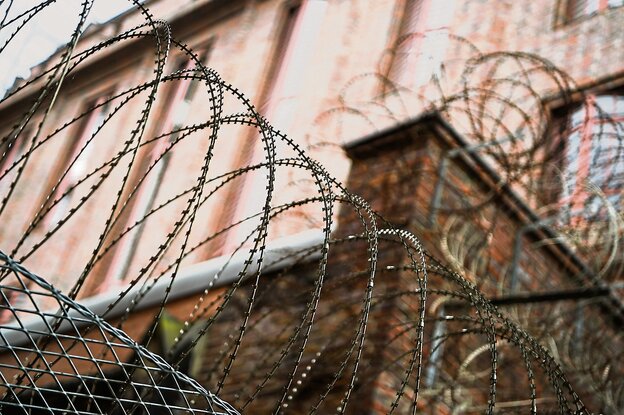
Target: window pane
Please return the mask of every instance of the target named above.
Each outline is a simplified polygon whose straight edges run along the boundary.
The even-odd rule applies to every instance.
[[[568,15],[570,20],[576,19],[584,15],[587,4],[587,0],[570,0],[568,8]]]
[[[617,96],[615,102],[615,114],[619,116],[624,116],[624,96]]]
[[[599,10],[599,6],[600,0],[588,0],[585,12],[586,16],[587,15],[597,12]]]
[[[604,205],[603,201],[586,184],[596,187],[608,197],[611,202],[617,205],[622,199],[624,184],[624,150],[623,146],[624,128],[621,112],[624,112],[624,97],[617,95],[602,95],[588,98],[587,103],[571,113],[566,143],[563,185],[561,191],[562,203],[576,206],[577,214],[588,216],[596,214]]]
[[[574,129],[580,126],[585,123],[585,121],[588,115],[587,112],[587,106],[583,106],[577,110],[572,114],[571,119],[571,125],[573,129]]]
[[[26,139],[30,133],[26,133],[16,137],[10,137],[4,144],[0,149],[0,175],[3,175],[12,165],[15,161],[22,153],[24,149],[26,143]]]

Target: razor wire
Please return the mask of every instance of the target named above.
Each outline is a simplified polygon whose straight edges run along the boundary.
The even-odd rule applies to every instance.
[[[375,126],[368,111],[350,104],[346,91],[371,78],[383,84],[382,95],[366,102],[395,121],[405,117],[397,108],[412,110],[410,99],[419,101],[418,108],[440,111],[449,121],[463,126],[470,143],[488,144],[477,149],[502,175],[492,192],[465,194],[460,205],[436,206],[441,217],[442,259],[427,251],[416,236],[387,222],[362,198],[353,194],[294,140],[273,128],[244,94],[203,63],[201,55],[173,37],[168,23],[154,18],[144,4],[133,2],[144,22],[105,41],[82,47],[79,41],[92,1],[83,1],[73,38],[31,77],[8,92],[0,104],[25,99],[26,104],[3,134],[0,170],[2,236],[1,319],[2,410],[8,413],[303,413],[335,413],[443,411],[494,412],[503,404],[530,408],[530,412],[590,413],[575,388],[579,384],[616,392],[611,397],[613,408],[619,405],[615,346],[601,359],[591,358],[589,344],[601,343],[556,318],[534,322],[520,310],[513,320],[488,301],[473,276],[483,273],[483,265],[466,266],[466,256],[486,257],[487,238],[451,241],[451,236],[478,234],[467,227],[510,185],[524,189],[529,198],[540,197],[548,169],[561,154],[544,153],[548,111],[534,103],[547,93],[570,99],[574,81],[543,59],[529,54],[481,53],[460,39],[471,55],[461,63],[459,91],[446,92],[440,79],[433,79],[425,91],[411,91],[394,82],[386,71],[355,78],[345,89],[340,107],[318,116],[317,125],[354,114]],[[149,45],[154,57],[152,77],[130,86],[116,86],[96,97],[75,116],[62,112],[63,91],[79,79],[79,72],[101,53],[133,41]],[[568,228],[591,235],[594,248],[603,250],[591,275],[599,279],[618,264],[612,258],[622,234],[619,209],[608,204],[598,183],[588,193],[579,222],[560,210],[551,221],[562,238]],[[171,298],[185,268],[215,252],[224,252],[226,258],[195,292],[189,308],[174,318]],[[274,254],[268,240],[290,218],[311,219],[319,228],[320,242]],[[156,112],[195,87],[208,101],[199,124],[154,120]],[[84,297],[98,293],[104,280],[120,291],[99,316],[79,304]],[[55,1],[49,1],[10,19],[10,3],[1,30],[17,32]],[[559,325],[570,349],[555,358],[538,331]],[[308,184],[309,194],[296,200],[285,199],[278,188],[291,174]],[[239,216],[225,210],[243,193],[254,204]],[[39,276],[64,268],[68,274],[57,289]],[[222,168],[219,155],[232,146],[236,149],[238,165]],[[581,362],[583,380],[573,384],[561,368],[576,368]],[[116,122],[130,129],[104,147]],[[167,182],[171,169],[192,165],[178,181]],[[438,178],[447,193],[460,192],[449,179]],[[335,226],[338,207],[352,222]],[[595,239],[596,230],[606,227],[609,239]],[[265,271],[283,260],[290,261],[277,272]],[[145,230],[160,229],[160,235],[147,237]],[[142,329],[137,331],[135,317],[139,315]],[[526,331],[517,323],[536,325]],[[606,208],[593,209],[598,199]]]

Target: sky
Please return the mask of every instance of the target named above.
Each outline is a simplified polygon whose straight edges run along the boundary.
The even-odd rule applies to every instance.
[[[60,46],[68,41],[78,22],[78,18],[82,0],[55,0],[28,23],[0,54],[0,96],[11,86],[16,77],[28,77],[30,73],[30,68],[44,60]],[[85,28],[91,23],[104,22],[133,6],[130,0],[96,0],[89,14]],[[0,19],[4,17],[9,6],[8,21],[45,0],[0,0]],[[0,45],[4,45],[6,41],[14,32],[17,27],[17,22],[0,28]]]

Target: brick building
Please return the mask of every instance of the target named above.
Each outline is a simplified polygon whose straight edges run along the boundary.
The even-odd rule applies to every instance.
[[[194,59],[175,43],[163,62],[165,75],[193,70],[196,58],[238,89],[277,128],[286,133],[391,222],[419,235],[429,253],[465,276],[512,318],[557,353],[590,410],[608,412],[623,405],[616,392],[621,382],[622,295],[620,290],[624,151],[620,145],[624,112],[622,66],[624,8],[620,1],[562,0],[549,2],[397,0],[203,1],[177,3],[166,0],[145,2],[153,15],[170,22],[173,38],[194,50]],[[217,188],[195,212],[192,230],[176,223],[185,215],[207,154],[211,154],[210,179],[266,159],[264,144],[256,128],[235,124],[223,126],[213,147],[209,125],[194,129],[184,128],[209,122],[215,110],[210,90],[192,76],[172,76],[163,80],[144,120],[158,50],[154,41],[131,30],[148,20],[140,11],[129,11],[105,24],[87,28],[78,45],[78,53],[122,33],[134,34],[93,52],[71,70],[43,124],[43,110],[30,112],[49,73],[62,57],[63,50],[32,70],[32,82],[15,86],[0,104],[4,151],[1,165],[1,249],[68,292],[79,277],[86,277],[78,295],[94,304],[109,301],[137,275],[145,279],[169,270],[182,246],[193,247],[177,266],[183,276],[214,272],[210,264],[233,251],[258,224],[255,218],[222,233],[222,229],[258,212],[265,197],[263,172],[244,174]],[[485,343],[477,338],[425,349],[422,404],[444,414],[463,405],[465,413],[487,410],[487,378],[470,378],[462,372],[471,362],[485,370],[475,351]],[[332,380],[331,366],[341,365],[340,351],[354,339],[339,334],[346,321],[356,325],[361,299],[351,287],[365,288],[365,279],[341,285],[365,268],[354,259],[351,270],[333,259],[328,272],[338,288],[319,305],[323,311],[345,304],[334,316],[328,310],[310,335],[310,349],[328,359],[326,369],[311,369],[308,389],[299,388],[294,414],[313,406],[320,386]],[[362,354],[368,382],[357,382],[355,414],[368,408],[387,413],[393,399],[383,394],[396,390],[406,365],[402,335],[390,338],[394,325],[383,316],[416,314],[417,302],[400,299],[372,312],[369,331],[374,344]],[[262,381],[244,363],[268,352],[248,346],[234,365],[223,394],[240,408]],[[319,206],[312,204],[271,223],[268,238],[273,241],[321,227]],[[456,321],[442,322],[442,316],[471,314],[440,292],[428,299],[429,342],[435,345],[436,333],[455,330]],[[276,176],[274,207],[310,196],[309,177],[291,169]],[[204,285],[180,290],[167,308],[174,325],[187,323]],[[196,353],[186,362],[191,373],[213,389],[225,360]],[[289,265],[272,278],[280,293],[307,291],[292,276],[311,274],[310,265]],[[251,330],[252,343],[266,343],[279,326],[296,327],[298,322],[278,313]],[[149,328],[140,322],[153,316],[157,300],[146,300],[139,313],[123,317],[125,330],[139,340]],[[509,385],[498,397],[502,409],[521,412],[531,404],[527,386],[516,394]],[[274,377],[250,405],[263,414],[282,391]],[[225,336],[244,312],[246,290],[240,290],[240,304],[211,329]],[[336,386],[321,406],[323,413],[336,409],[350,380],[347,374],[335,377]],[[334,239],[360,233],[358,218],[341,210]],[[389,274],[406,261],[401,252],[388,248],[378,268]],[[273,313],[279,301],[300,312],[304,302],[282,293],[259,304]],[[413,288],[414,281],[406,277],[379,283],[385,296]],[[235,91],[227,94],[222,109],[227,115],[245,112]],[[538,381],[537,390],[544,392],[540,407],[551,408],[556,396]],[[432,276],[429,284],[438,290],[453,289],[448,279]],[[604,358],[589,363],[575,358],[598,348]],[[227,354],[229,346],[211,344],[216,334],[201,347]],[[599,342],[587,328],[588,320],[610,341]],[[520,360],[508,353],[509,374]],[[409,409],[409,397],[396,400],[402,411]],[[334,343],[323,343],[327,332],[336,333]],[[289,340],[276,335],[275,350]],[[152,262],[153,253],[165,244],[169,246]],[[293,154],[288,147],[279,149],[283,158]],[[399,370],[388,370],[385,362],[395,362]],[[237,390],[242,381],[249,385],[249,392]],[[337,248],[336,259],[351,253]],[[131,142],[145,142],[130,152]]]

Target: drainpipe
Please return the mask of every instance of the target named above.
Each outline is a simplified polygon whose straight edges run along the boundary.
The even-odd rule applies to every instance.
[[[424,384],[426,388],[431,389],[436,381],[438,372],[438,363],[441,359],[443,353],[444,339],[444,335],[446,331],[445,324],[446,320],[445,315],[445,308],[444,304],[450,300],[446,297],[443,297],[433,303],[431,307],[431,312],[435,314],[437,318],[433,329],[431,347],[431,352],[429,360],[425,373]]]
[[[440,207],[443,191],[444,180],[446,176],[450,160],[460,155],[470,154],[479,150],[493,145],[500,144],[510,141],[517,137],[510,135],[499,140],[495,140],[483,143],[480,143],[463,147],[457,147],[446,152],[441,161],[438,168],[438,179],[433,194],[429,212],[429,226],[431,227],[436,223],[438,210]]]

